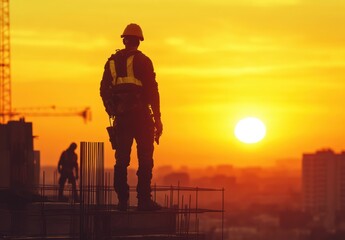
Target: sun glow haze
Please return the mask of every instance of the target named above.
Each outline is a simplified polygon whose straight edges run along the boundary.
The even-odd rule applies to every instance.
[[[262,121],[257,118],[253,117],[248,117],[241,120],[236,124],[234,132],[235,136],[242,142],[249,144],[256,143],[260,141],[265,137],[266,133],[266,128]]]
[[[12,100],[13,108],[44,106],[79,107],[90,106],[92,111],[92,122],[86,124],[78,117],[26,118],[27,122],[32,120],[35,138],[34,147],[41,152],[41,164],[56,166],[60,153],[73,141],[105,142],[105,163],[107,167],[114,167],[114,155],[105,130],[109,122],[99,95],[99,86],[105,62],[115,50],[123,47],[120,36],[127,23],[136,22],[143,28],[145,39],[138,48],[153,60],[161,97],[162,120],[164,128],[160,143],[155,149],[155,165],[180,165],[204,166],[220,164],[247,165],[274,164],[277,159],[287,158],[300,159],[303,152],[316,150],[321,147],[330,147],[337,151],[343,150],[345,140],[344,83],[345,65],[345,13],[345,1],[327,0],[314,1],[292,0],[277,1],[229,0],[173,1],[137,0],[120,4],[107,0],[62,0],[56,1],[34,0],[11,0],[11,54]],[[255,116],[263,116],[270,133],[263,142],[246,147],[233,136],[232,127],[249,112]],[[131,167],[136,165],[135,146],[133,148]]]

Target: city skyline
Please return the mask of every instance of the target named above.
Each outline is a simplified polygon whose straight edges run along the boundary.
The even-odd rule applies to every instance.
[[[171,164],[175,166],[187,165],[198,166],[229,164],[240,166],[260,165],[269,166],[282,159],[301,159],[304,152],[313,152],[322,148],[331,148],[339,152],[343,147],[345,129],[343,107],[345,85],[343,81],[345,62],[343,40],[345,35],[341,28],[345,22],[344,10],[345,4],[338,1],[309,1],[305,0],[267,1],[191,1],[169,1],[162,4],[152,0],[139,1],[120,4],[105,0],[97,1],[69,1],[49,2],[40,0],[28,1],[19,0],[10,2],[11,32],[12,108],[44,106],[79,107],[91,106],[93,121],[85,125],[80,118],[46,117],[38,118],[26,117],[26,121],[33,122],[36,149],[41,151],[41,165],[56,165],[60,154],[71,142],[90,141],[105,141],[105,165],[110,168],[115,162],[106,131],[108,119],[99,96],[99,85],[105,61],[117,48],[123,48],[120,36],[127,23],[136,22],[142,26],[145,38],[139,49],[151,56],[155,67],[161,95],[162,117],[164,128],[160,144],[155,151],[156,166]],[[266,137],[257,144],[243,144],[236,139],[233,133],[235,125],[240,119],[249,116],[259,117],[267,127]],[[136,166],[134,151],[131,166]]]

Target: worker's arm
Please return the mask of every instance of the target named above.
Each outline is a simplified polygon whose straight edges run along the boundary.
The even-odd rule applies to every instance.
[[[76,153],[75,155],[75,169],[76,179],[80,178],[79,177],[79,173],[78,160],[77,162],[78,157]]]
[[[61,173],[62,169],[63,162],[64,158],[64,153],[66,152],[63,152],[60,157],[60,158],[58,162],[58,169],[57,167],[58,173]]]
[[[111,81],[112,83],[112,77],[109,66],[109,62],[108,61],[105,65],[103,74],[102,79],[100,85],[100,95],[102,99],[105,109],[109,116],[112,116],[113,112],[112,114],[112,90],[111,85],[112,87]]]
[[[156,80],[156,75],[154,71],[153,63],[148,57],[143,54],[138,54],[138,58],[137,58],[135,63],[137,67],[134,69],[136,70],[135,75],[142,81],[143,85],[144,96],[150,105],[153,113],[155,125],[155,140],[159,145],[159,139],[162,133],[163,129],[163,125],[161,120],[160,103],[160,97],[158,88],[158,84]]]

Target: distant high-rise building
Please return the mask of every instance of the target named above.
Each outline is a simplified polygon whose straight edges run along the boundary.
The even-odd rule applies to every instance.
[[[316,153],[307,154],[303,154],[302,171],[303,207],[304,205],[304,210],[316,215],[323,219],[326,226],[330,227],[334,226],[336,215],[345,210],[345,152],[336,153],[329,149],[317,151]]]
[[[39,190],[34,188],[39,185],[40,160],[40,156],[38,151],[34,151],[32,122],[25,122],[23,118],[19,121],[10,121],[6,124],[0,124],[0,190],[10,190],[19,193],[35,193]]]

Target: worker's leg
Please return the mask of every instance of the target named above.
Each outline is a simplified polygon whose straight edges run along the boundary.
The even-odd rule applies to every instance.
[[[138,149],[137,147],[138,155],[139,165],[137,173],[138,178],[137,191],[138,196],[137,194],[139,200],[144,199],[142,200],[150,199],[151,197],[151,187],[152,171],[154,163],[153,162],[153,144],[142,142],[144,143],[138,143]]]
[[[59,200],[63,200],[63,196],[64,186],[67,179],[67,176],[66,175],[62,173],[60,176],[59,183],[59,189],[58,196]]]
[[[153,162],[154,142],[154,130],[153,123],[151,119],[142,120],[142,122],[146,124],[144,126],[140,125],[137,129],[136,142],[137,140],[137,149],[139,165],[137,173],[138,179],[137,189],[138,205],[139,210],[155,210],[159,209],[157,205],[152,202],[151,197],[151,188],[152,172],[154,164]]]
[[[76,186],[76,180],[74,176],[71,176],[70,180],[69,180],[72,185],[72,192],[73,198],[75,202],[79,202],[79,198]]]
[[[120,210],[125,210],[128,202],[129,196],[129,186],[127,182],[127,167],[129,166],[130,160],[131,147],[133,142],[132,130],[129,123],[126,119],[118,119],[117,124],[116,139],[117,143],[115,155],[116,162],[114,168],[114,187],[118,197],[119,202],[119,206],[122,205]]]

